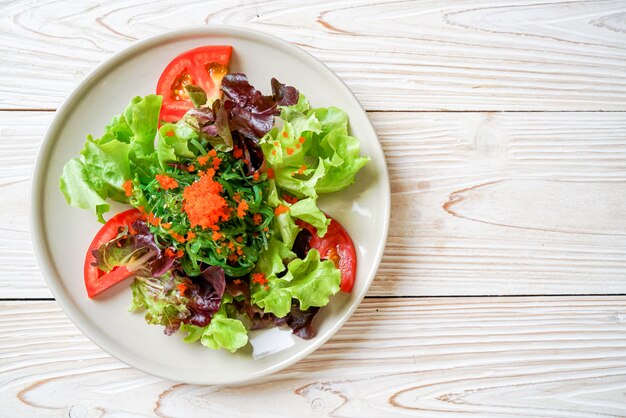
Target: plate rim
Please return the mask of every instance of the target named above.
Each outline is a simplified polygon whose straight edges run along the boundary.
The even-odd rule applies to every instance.
[[[322,62],[305,50],[277,36],[262,31],[237,26],[213,24],[209,26],[202,25],[192,26],[161,33],[138,40],[108,57],[88,73],[71,91],[58,108],[48,126],[38,150],[31,177],[29,221],[31,239],[36,259],[46,283],[60,307],[76,327],[94,344],[120,362],[148,374],[171,381],[202,385],[209,384],[229,385],[246,384],[279,371],[305,358],[324,344],[338,332],[361,304],[378,271],[387,242],[389,229],[391,203],[389,174],[383,147],[365,109],[343,80]],[[62,123],[72,111],[83,90],[87,88],[103,74],[126,57],[131,56],[173,39],[197,37],[216,34],[226,36],[254,38],[302,59],[310,65],[314,65],[343,86],[345,92],[359,109],[363,112],[376,140],[382,159],[381,185],[384,189],[382,240],[375,253],[373,266],[366,276],[366,284],[343,315],[337,318],[334,324],[323,334],[316,336],[316,340],[302,350],[259,371],[251,373],[248,377],[232,378],[224,376],[218,381],[203,378],[181,380],[167,371],[147,369],[142,361],[134,361],[138,357],[129,354],[102,336],[92,324],[84,312],[68,301],[69,297],[63,288],[61,278],[55,267],[49,252],[47,235],[43,228],[43,192],[45,183],[44,179],[49,165],[49,152],[54,144]]]

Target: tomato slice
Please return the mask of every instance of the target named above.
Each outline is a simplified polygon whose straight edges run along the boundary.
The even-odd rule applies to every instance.
[[[357,264],[355,247],[353,242],[348,233],[339,222],[327,215],[331,220],[327,232],[324,237],[318,237],[316,228],[306,222],[299,220],[296,221],[299,226],[308,230],[313,235],[309,243],[310,247],[318,250],[321,258],[331,260],[341,272],[341,278],[340,289],[345,292],[350,292],[354,285],[356,274],[356,268]]]
[[[194,84],[203,88],[210,99],[219,97],[221,81],[225,74],[227,74],[232,52],[232,46],[215,45],[196,48],[180,54],[169,63],[161,75],[157,85],[157,94],[164,96],[160,116],[160,121],[173,122],[180,120],[193,105],[184,87],[188,84]]]
[[[87,251],[84,266],[84,280],[89,299],[93,297],[105,290],[131,276],[133,273],[123,266],[118,267],[109,272],[104,272],[94,265],[96,261],[93,251],[115,238],[119,232],[119,228],[130,227],[134,221],[141,218],[142,214],[136,209],[132,209],[117,214],[110,219],[98,232],[92,241]]]

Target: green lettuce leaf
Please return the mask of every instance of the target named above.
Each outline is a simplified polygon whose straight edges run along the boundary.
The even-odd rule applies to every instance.
[[[308,197],[317,198],[316,184],[325,174],[326,167],[319,158],[315,168],[306,168],[303,175],[293,175],[301,168],[302,164],[297,166],[285,165],[274,168],[276,183],[280,188],[289,192],[299,198]],[[311,164],[306,167],[311,167]]]
[[[126,180],[131,178],[130,159],[129,160],[130,145],[116,140],[101,144],[88,137],[84,148],[81,152],[84,165],[88,172],[91,183],[99,194],[103,197],[108,197],[116,201],[127,203],[127,199],[124,193],[122,185]]]
[[[317,207],[315,199],[311,198],[307,198],[294,203],[290,208],[290,214],[292,217],[300,219],[310,224],[316,228],[318,236],[322,237],[326,234],[327,228],[330,223],[330,219],[326,217],[324,213]]]
[[[179,157],[186,158],[194,158],[195,154],[189,149],[189,140],[198,140],[198,135],[196,131],[187,125],[178,123],[174,124],[170,123],[165,123],[159,130],[159,135],[157,145],[157,155],[160,166],[165,169],[167,163],[178,161]]]
[[[294,222],[293,218],[289,212],[286,212],[275,217],[275,225],[274,223],[275,236],[279,237],[284,244],[289,248],[292,248],[299,230],[298,226]]]
[[[113,116],[111,120],[108,125],[106,125],[104,134],[98,142],[102,144],[112,140],[116,140],[129,144],[133,133],[123,114]]]
[[[101,145],[114,139],[125,143],[133,143],[138,153],[146,155],[151,153],[154,149],[154,140],[158,124],[158,118],[163,97],[151,94],[144,97],[138,96],[132,99],[126,107],[121,115],[114,116],[105,128],[105,133],[98,141]]]
[[[299,114],[303,114],[310,110],[310,105],[304,94],[299,93],[299,100],[295,105],[291,106],[287,106],[281,107],[281,112],[280,117],[284,120],[291,120]]]
[[[243,323],[239,320],[233,317],[235,312],[232,308],[232,298],[229,294],[225,294],[222,301],[220,308],[213,316],[210,323],[206,327],[201,327],[190,324],[184,324],[180,326],[181,331],[189,333],[183,340],[188,343],[192,343],[200,340],[201,344],[209,348],[214,349],[223,348],[233,352],[246,345],[248,341],[247,330]]]
[[[134,97],[121,115],[114,116],[105,129],[104,135],[99,139],[88,136],[80,158],[70,160],[64,168],[60,181],[60,188],[69,204],[75,207],[92,210],[97,216],[100,222],[104,222],[103,214],[109,210],[106,198],[123,203],[129,203],[129,199],[125,194],[122,186],[126,180],[146,179],[153,178],[156,159],[154,144],[162,98],[156,95],[149,95],[144,97]],[[141,196],[132,196],[136,200],[141,200]]]
[[[295,258],[287,266],[287,273],[280,278],[275,275],[267,275],[268,283],[266,287],[255,283],[251,283],[251,293],[252,301],[266,312],[272,313],[279,317],[283,317],[290,312],[293,297],[300,302],[300,309],[305,310],[312,306],[320,307],[328,304],[330,296],[338,292],[341,279],[341,274],[332,261],[328,260],[321,261],[317,250],[311,249],[304,260]]]
[[[109,209],[109,205],[97,191],[91,182],[89,174],[85,166],[81,160],[77,158],[73,158],[65,164],[60,181],[60,188],[65,197],[68,204],[77,208],[93,210],[96,214],[100,222],[104,222],[103,216]]]
[[[276,216],[272,224],[273,232],[266,248],[261,251],[254,271],[261,272],[267,276],[275,275],[285,270],[284,260],[290,260],[296,257],[296,254],[291,250],[299,230],[292,217],[289,212]],[[276,206],[282,202],[282,199],[275,197],[276,201]]]
[[[207,95],[205,91],[200,86],[191,84],[184,85],[185,90],[189,96],[193,104],[196,108],[205,105],[207,102]]]
[[[108,198],[123,203],[128,203],[128,199],[125,195],[122,186],[125,180],[130,177],[130,164],[128,156],[130,145],[114,139],[101,145],[89,136],[83,150],[81,159],[72,159],[64,166],[60,182],[60,188],[69,204],[75,207],[92,210],[97,216],[100,222],[104,222],[103,216],[109,209],[109,205],[104,201]]]
[[[138,155],[150,155],[154,150],[154,142],[158,126],[160,110],[162,102],[162,97],[157,95],[152,94],[144,97],[134,97],[124,111],[123,115],[133,134],[130,142]]]
[[[274,170],[278,187],[291,193],[299,198],[308,197],[315,199],[319,193],[328,193],[341,190],[352,184],[358,171],[368,162],[369,158],[360,156],[360,148],[358,140],[348,134],[348,115],[343,111],[335,107],[310,109],[305,97],[301,95],[298,105],[281,108],[282,129],[275,127],[262,139],[261,144],[269,166]]]
[[[315,188],[318,193],[328,193],[338,191],[347,187],[353,183],[357,172],[369,161],[369,157],[359,157],[360,150],[359,141],[355,138],[344,133],[344,129],[336,129],[331,131],[321,139],[319,146],[323,154],[330,157],[324,158],[320,157],[320,163],[324,165],[324,176],[320,177],[316,183]]]

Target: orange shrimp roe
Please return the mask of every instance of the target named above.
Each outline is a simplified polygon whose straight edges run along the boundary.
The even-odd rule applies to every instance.
[[[221,220],[225,221],[229,219],[230,212],[226,200],[219,193],[223,191],[222,185],[212,179],[216,172],[212,169],[208,169],[199,179],[191,185],[186,187],[183,192],[183,209],[186,213],[192,227],[199,226],[203,228],[219,229],[216,224]]]
[[[237,146],[235,145],[233,149],[233,156],[238,159],[242,158],[243,154],[243,150]]]
[[[237,216],[242,219],[245,215],[245,213],[249,208],[247,201],[243,200],[240,194],[236,192],[233,196],[233,199],[238,203],[237,210]]]
[[[123,186],[122,186],[126,196],[128,197],[132,196],[133,189],[133,185],[131,180],[126,180],[123,184]]]
[[[259,225],[263,222],[263,218],[262,218],[261,214],[257,213],[253,215],[253,223],[254,221],[255,225]]]
[[[239,218],[243,218],[245,216],[246,212],[249,208],[247,201],[243,200],[242,200],[238,203],[237,210],[237,215]]]
[[[184,236],[173,231],[170,231],[170,234],[172,237],[173,238],[180,243],[184,243],[185,242],[185,238]]]
[[[203,155],[205,156],[199,156],[197,159],[199,165],[201,166],[205,166],[207,163],[210,157],[207,155]]]
[[[264,274],[262,273],[253,273],[252,276],[252,282],[255,283],[262,285],[264,285],[268,283],[268,281]]]
[[[147,215],[147,222],[154,226],[158,226],[160,222],[160,218],[156,217],[152,212]]]
[[[157,174],[155,177],[159,184],[164,190],[168,190],[177,188],[178,184],[176,180],[167,175],[161,174]]]
[[[277,216],[281,214],[289,212],[289,208],[286,206],[281,204],[276,207],[274,211],[275,215]]]

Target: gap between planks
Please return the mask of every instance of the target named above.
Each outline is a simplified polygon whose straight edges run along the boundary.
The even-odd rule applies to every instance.
[[[403,109],[399,110],[381,109],[371,109],[366,111],[366,113],[626,113],[626,110],[545,110],[500,110],[496,109],[478,110],[450,110],[446,109],[434,110],[409,110]],[[0,112],[56,112],[58,108],[7,108],[5,109],[0,109]]]
[[[578,294],[530,294],[508,295],[419,295],[415,296],[411,295],[381,295],[365,296],[364,299],[369,299],[373,300],[380,299],[441,299],[478,298],[556,298],[579,297],[615,297],[626,296],[626,293],[608,293],[596,294],[592,293]],[[43,301],[56,301],[56,298],[0,298],[0,302],[17,302],[22,301],[26,302]]]

